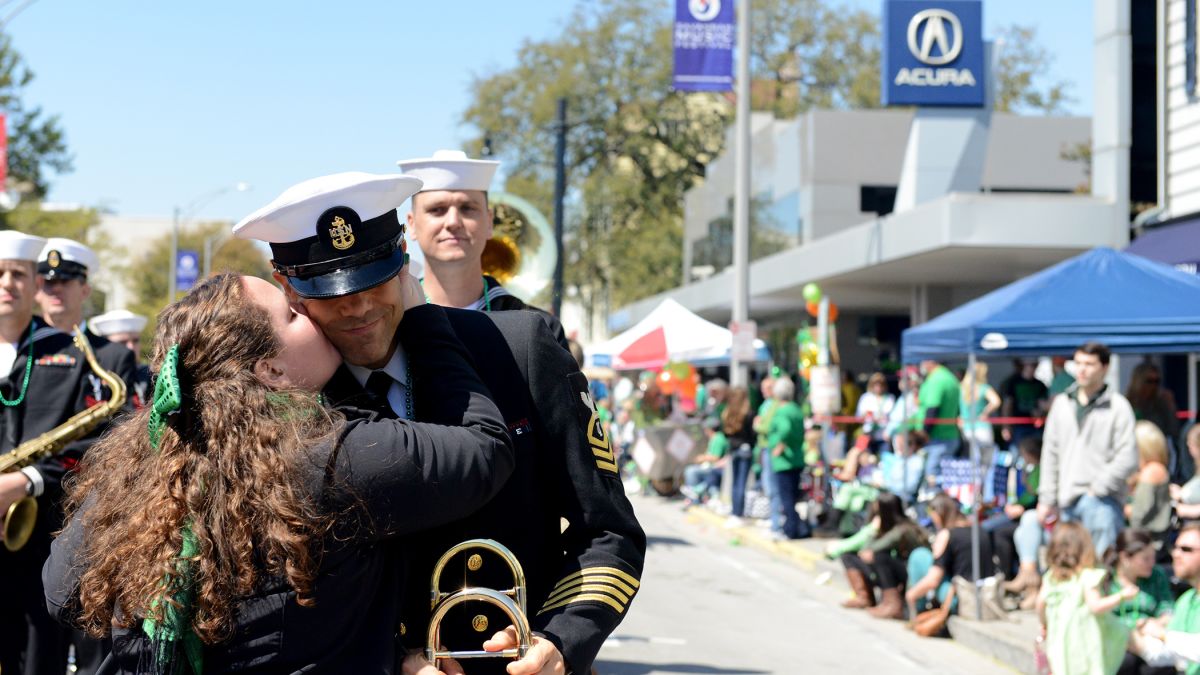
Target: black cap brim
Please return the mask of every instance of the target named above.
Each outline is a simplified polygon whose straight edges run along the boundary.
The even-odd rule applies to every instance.
[[[288,277],[288,283],[299,296],[310,299],[324,299],[340,297],[365,291],[383,284],[397,275],[404,266],[405,253],[402,247],[397,247],[389,256],[361,265],[303,279],[296,277]]]
[[[87,276],[86,272],[68,271],[61,269],[50,269],[47,271],[39,272],[39,275],[46,280],[51,281],[58,281],[56,280],[67,281],[77,279],[82,280],[86,280]]]

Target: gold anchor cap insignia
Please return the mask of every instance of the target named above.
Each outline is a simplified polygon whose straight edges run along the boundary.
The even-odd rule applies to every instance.
[[[329,231],[331,243],[333,247],[339,250],[345,250],[351,248],[355,242],[355,237],[351,226],[340,216],[334,216]]]
[[[47,261],[48,265],[52,268],[57,268],[61,262],[61,258],[60,253],[56,250],[51,250],[47,256]]]

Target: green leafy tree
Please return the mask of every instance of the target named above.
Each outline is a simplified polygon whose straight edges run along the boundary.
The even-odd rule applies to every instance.
[[[567,158],[568,180],[564,277],[587,310],[605,310],[675,287],[681,282],[683,200],[685,192],[703,179],[708,163],[725,151],[726,132],[733,119],[731,96],[672,91],[672,16],[669,5],[656,0],[601,0],[579,4],[556,37],[521,44],[514,67],[476,76],[471,85],[472,98],[461,120],[476,133],[465,145],[469,153],[478,157],[486,145],[504,163],[505,189],[530,201],[548,216],[552,213],[557,99],[569,100]],[[872,108],[880,104],[880,37],[878,16],[866,11],[848,11],[817,0],[755,0],[752,52],[752,107],[787,119],[812,108]],[[1056,113],[1066,100],[1065,84],[1040,88],[1050,56],[1033,42],[1033,29],[1010,28],[1003,33],[1010,42],[1024,35],[1030,42],[1005,52],[999,82],[1014,84],[1023,108]],[[787,246],[777,231],[757,227],[753,245],[756,255]]]
[[[143,334],[143,344],[148,347],[155,328],[155,316],[168,304],[171,251],[171,237],[169,233],[156,239],[146,253],[128,265],[117,270],[131,290],[134,301],[128,309],[151,318]],[[229,223],[213,222],[182,229],[179,234],[179,248],[203,251],[205,239],[224,236],[222,243],[214,248],[211,269],[214,273],[229,271],[271,280],[271,270],[265,255],[252,241],[227,237]]]
[[[1070,93],[1070,83],[1063,80],[1048,82],[1047,77],[1054,60],[1053,55],[1036,41],[1036,28],[1030,26],[1011,25],[1002,29],[997,33],[996,48],[1000,53],[996,71],[996,92],[995,109],[1000,111],[1042,114],[1063,114],[1065,106],[1074,100]]]
[[[34,75],[19,53],[14,49],[8,35],[0,33],[0,109],[7,117],[7,164],[10,182],[25,199],[39,200],[46,195],[49,186],[46,174],[49,169],[58,174],[68,173],[73,169],[71,156],[68,151],[63,130],[57,115],[45,115],[41,107],[28,105],[23,99],[24,89],[34,80]]]

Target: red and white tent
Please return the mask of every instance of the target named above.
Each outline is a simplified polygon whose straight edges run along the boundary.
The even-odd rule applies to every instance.
[[[658,368],[672,361],[683,361],[698,365],[719,365],[729,363],[733,337],[728,329],[701,318],[669,297],[631,328],[607,341],[585,349],[586,363],[592,366],[606,366],[618,370],[638,370]],[[764,343],[755,339],[756,361],[767,361],[770,357]]]

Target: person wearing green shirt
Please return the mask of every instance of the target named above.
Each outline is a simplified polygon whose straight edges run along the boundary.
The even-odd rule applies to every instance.
[[[1200,600],[1196,590],[1200,585],[1200,523],[1190,522],[1181,527],[1172,552],[1173,570],[1176,577],[1187,582],[1192,587],[1177,600],[1168,621],[1161,617],[1144,621],[1139,629],[1133,632],[1133,646],[1150,666],[1177,666],[1189,675],[1200,675]]]
[[[950,370],[936,361],[926,359],[920,366],[925,379],[921,385],[918,396],[918,407],[923,414],[924,424],[929,440],[925,447],[926,455],[925,476],[930,485],[935,485],[942,458],[957,456],[961,443],[957,421],[960,414],[961,389],[958,380]],[[932,420],[948,420],[945,422],[936,422]]]
[[[719,492],[723,470],[728,460],[729,440],[721,430],[721,422],[719,418],[707,418],[703,423],[705,436],[708,440],[707,451],[696,456],[691,463],[684,467],[684,495],[692,502],[702,503]]]
[[[1104,592],[1117,593],[1127,588],[1136,590],[1136,595],[1123,599],[1113,612],[1129,632],[1148,620],[1168,617],[1172,613],[1174,598],[1167,575],[1155,565],[1155,549],[1153,536],[1146,530],[1138,528],[1124,529],[1118,536],[1115,545],[1108,551],[1104,562],[1109,569],[1109,574],[1106,578],[1107,587]],[[1127,651],[1117,675],[1173,675],[1174,667],[1150,667],[1138,653]]]
[[[754,469],[759,477],[759,482],[770,503],[769,523],[772,537],[783,538],[783,522],[781,502],[775,488],[776,483],[773,473],[773,464],[770,460],[767,431],[780,404],[772,395],[773,387],[778,378],[767,375],[760,383],[759,390],[763,399],[756,409],[753,428],[757,435],[754,456],[755,462]]]
[[[810,536],[811,532],[807,523],[800,519],[795,507],[799,496],[800,475],[804,467],[804,443],[805,429],[803,411],[795,401],[795,384],[789,379],[781,377],[775,380],[772,389],[772,398],[776,404],[765,427],[766,444],[770,457],[770,465],[775,478],[775,490],[782,519],[782,535],[787,538],[794,539]]]

